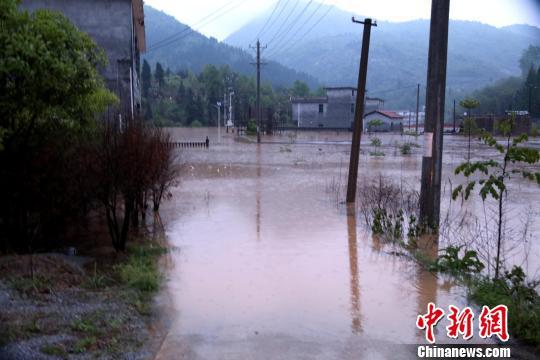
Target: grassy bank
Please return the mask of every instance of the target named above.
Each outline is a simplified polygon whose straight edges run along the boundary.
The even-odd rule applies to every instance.
[[[0,331],[0,358],[37,358],[46,355],[64,358],[115,357],[147,358],[152,356],[152,342],[155,337],[151,332],[153,298],[160,286],[161,276],[158,265],[158,258],[167,251],[159,244],[146,241],[135,243],[129,247],[125,254],[112,259],[95,261],[91,258],[67,256],[59,254],[48,254],[17,256],[7,256],[0,259],[0,320],[2,324]],[[34,276],[29,273],[29,264],[32,264]]]

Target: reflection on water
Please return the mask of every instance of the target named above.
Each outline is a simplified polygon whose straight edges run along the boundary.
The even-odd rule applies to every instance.
[[[171,328],[158,358],[215,359],[242,359],[309,358],[324,359],[393,358],[395,351],[388,345],[423,342],[423,335],[415,327],[416,315],[424,312],[430,300],[443,308],[450,304],[465,305],[463,291],[423,270],[405,256],[395,256],[380,237],[372,236],[354,209],[336,205],[336,200],[325,191],[332,178],[343,179],[348,158],[348,146],[337,144],[253,144],[234,141],[233,135],[224,136],[221,145],[214,145],[215,134],[209,129],[177,129],[173,134],[177,139],[194,140],[209,135],[211,142],[210,149],[188,149],[182,151],[183,172],[180,186],[173,191],[174,199],[163,205],[163,219],[170,243],[180,250],[170,254],[172,262],[165,291],[172,301]],[[376,179],[380,173],[411,184],[419,184],[420,154],[406,158],[393,154],[393,145],[400,137],[383,138],[385,159],[374,159],[364,154],[360,161],[362,180]],[[450,176],[452,164],[460,161],[459,140],[445,140],[451,147],[445,160],[445,176]],[[443,240],[425,237],[417,245],[430,257],[435,258]],[[297,139],[342,140],[350,133],[297,133]],[[529,188],[522,183],[515,196],[526,199]]]
[[[359,272],[358,267],[357,242],[356,210],[355,206],[351,204],[347,206],[347,221],[349,261],[350,271],[350,282],[351,304],[352,330],[355,334],[361,332],[360,305]]]

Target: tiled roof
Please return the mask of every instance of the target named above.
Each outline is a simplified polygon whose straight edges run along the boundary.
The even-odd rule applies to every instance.
[[[402,120],[403,118],[403,116],[402,116],[397,113],[393,111],[385,111],[379,110],[375,110],[370,112],[365,115],[366,116],[370,115],[374,113],[378,113],[384,116],[393,120]]]

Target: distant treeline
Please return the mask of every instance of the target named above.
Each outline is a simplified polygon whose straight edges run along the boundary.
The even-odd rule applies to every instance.
[[[531,108],[530,110],[533,117],[540,117],[540,47],[536,46],[530,46],[523,54],[520,60],[520,66],[522,73],[522,77],[511,77],[500,80],[494,84],[472,93],[471,97],[479,101],[481,105],[474,111],[477,113],[484,113],[502,114],[507,110],[529,110],[529,103]]]
[[[144,60],[141,73],[142,85],[143,107],[145,119],[164,126],[217,126],[217,102],[224,106],[224,96],[228,106],[229,94],[232,90],[233,118],[244,125],[256,118],[256,77],[249,77],[233,71],[226,65],[219,67],[207,64],[199,74],[186,70],[173,72],[165,68],[158,62],[153,70],[148,62]],[[274,88],[268,82],[261,83],[261,106],[264,118],[272,117],[276,122],[285,125],[290,123],[290,96],[306,96],[310,94],[310,90],[307,84],[297,80],[291,88],[282,87]],[[220,113],[223,115],[223,106]]]

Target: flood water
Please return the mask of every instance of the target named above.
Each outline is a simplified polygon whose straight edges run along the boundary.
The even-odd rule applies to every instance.
[[[344,193],[329,191],[329,183],[345,185],[351,133],[311,132],[265,137],[262,145],[234,140],[234,135],[222,133],[221,143],[217,144],[216,129],[172,129],[171,133],[176,141],[202,141],[209,135],[210,149],[184,149],[179,151],[179,160],[182,164],[180,183],[172,192],[174,197],[163,206],[162,216],[170,244],[175,248],[170,254],[165,286],[162,295],[166,299],[170,330],[158,355],[159,359],[359,359],[415,358],[416,350],[402,344],[425,343],[424,334],[415,328],[417,315],[425,313],[429,301],[444,309],[450,304],[465,306],[466,300],[463,289],[424,270],[407,256],[396,256],[394,249],[373,236],[357,211],[342,204]],[[372,157],[364,150],[360,160],[359,181],[369,181],[383,175],[419,189],[422,149],[413,149],[413,155],[401,155],[394,144],[408,140],[398,135],[381,135],[385,157]],[[519,234],[524,224],[516,215],[527,212],[528,226],[524,242],[513,246],[507,261],[526,266],[530,271],[537,269],[540,246],[532,240],[539,233],[538,192],[534,185],[518,179],[509,192],[514,216],[507,225]],[[444,157],[442,217],[458,218],[463,211],[460,202],[450,205],[449,188],[464,180],[453,176],[452,169],[466,157],[466,138],[446,136]],[[428,255],[433,256],[452,239],[442,237],[438,242],[431,239]],[[481,215],[485,205],[479,200],[471,200],[463,208]],[[438,343],[449,342],[442,321],[436,334]],[[473,156],[493,156],[476,143]],[[361,147],[367,149],[371,139],[364,135]],[[455,231],[462,231],[465,226],[462,221]],[[475,334],[474,343],[483,342]]]

